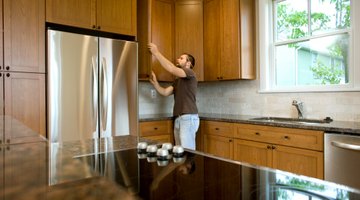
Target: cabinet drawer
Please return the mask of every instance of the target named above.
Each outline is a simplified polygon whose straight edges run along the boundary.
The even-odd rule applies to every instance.
[[[142,137],[142,138],[151,140],[156,141],[163,143],[170,143],[172,142],[171,137],[170,135],[157,135],[155,136],[148,136]]]
[[[277,144],[314,150],[323,151],[323,132],[319,131],[300,129],[286,128],[274,127],[257,125],[241,124],[237,124],[236,128],[235,137],[237,138],[256,141]]]
[[[212,121],[203,121],[202,127],[204,131],[204,134],[216,135],[230,137],[234,137],[235,127],[233,123],[222,122]]]
[[[140,136],[148,136],[165,135],[170,135],[172,132],[172,121],[170,120],[166,120],[164,121],[158,121],[144,122],[140,122]]]

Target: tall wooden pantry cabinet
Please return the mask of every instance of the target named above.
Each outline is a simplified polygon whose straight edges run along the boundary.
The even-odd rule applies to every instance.
[[[1,26],[3,36],[0,41],[0,58],[0,140],[0,144],[5,144],[16,143],[35,140],[39,139],[39,134],[45,136],[46,132],[46,128],[45,91],[45,0],[2,0],[0,12],[3,17]]]

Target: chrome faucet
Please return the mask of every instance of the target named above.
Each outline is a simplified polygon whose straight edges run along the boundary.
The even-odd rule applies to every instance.
[[[303,119],[303,111],[304,113],[303,106],[303,102],[298,101],[294,100],[293,99],[292,105],[295,106],[298,112],[298,117],[299,119]]]

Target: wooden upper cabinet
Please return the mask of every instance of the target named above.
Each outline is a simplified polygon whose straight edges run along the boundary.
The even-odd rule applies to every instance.
[[[175,63],[177,58],[183,53],[189,53],[195,57],[195,65],[194,70],[199,81],[203,81],[203,6],[203,0],[138,0],[138,30],[139,52],[139,80],[148,80],[151,70],[155,72],[159,81],[173,81],[174,77],[162,67],[158,61],[149,53],[147,46],[151,42],[157,45],[160,52],[170,61]]]
[[[136,0],[86,0],[46,0],[46,21],[48,22],[71,26],[89,29],[94,29],[107,32],[136,36]]]
[[[172,62],[175,62],[174,49],[174,0],[152,0],[151,10],[150,13],[151,13],[150,42],[151,42],[157,45],[159,50],[166,58]],[[153,55],[151,58],[151,67],[157,76],[159,81],[173,81],[175,78],[162,67],[157,59]]]
[[[137,23],[136,16],[136,12],[137,0],[97,0],[97,11],[96,20],[98,28],[103,31],[122,34],[127,35],[131,35],[136,36],[136,26],[137,28],[136,21]]]
[[[4,55],[4,69],[8,71],[31,72],[36,72],[45,73],[45,0],[3,0],[4,34],[3,36],[4,40]]]
[[[205,81],[220,80],[251,79],[256,79],[255,69],[255,1],[251,0],[204,0],[204,7],[204,75]]]
[[[219,32],[220,26],[220,0],[205,0],[204,3],[204,78],[206,81],[211,80],[218,80],[220,72],[219,67],[221,63],[220,58],[221,47],[220,36],[220,30]]]
[[[85,28],[92,28],[96,24],[95,11],[96,0],[46,0],[46,21],[49,22],[78,27]]]
[[[138,31],[139,53],[139,79],[146,80],[149,78],[151,71],[154,71],[157,77],[158,81],[173,81],[174,77],[161,66],[157,59],[151,55],[148,49],[148,44],[151,42],[157,45],[159,50],[169,61],[173,62],[175,61],[174,50],[174,0],[138,0]]]
[[[198,81],[203,81],[204,79],[203,71],[204,67],[203,54],[203,0],[176,0],[175,5],[175,55],[179,56],[183,53],[188,53],[195,57],[195,65],[193,69],[196,74]]]
[[[0,70],[2,70],[4,65],[3,58],[3,39],[2,41],[3,35],[3,23],[2,25],[3,19],[3,9],[2,5],[3,6],[1,2],[0,5]]]

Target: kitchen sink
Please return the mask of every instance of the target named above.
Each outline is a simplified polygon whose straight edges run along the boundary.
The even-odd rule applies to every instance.
[[[291,118],[273,117],[259,117],[257,118],[251,118],[250,120],[265,122],[282,123],[291,123],[308,124],[324,124],[329,123],[333,121],[330,117],[326,117],[325,119],[315,119],[297,118]]]

